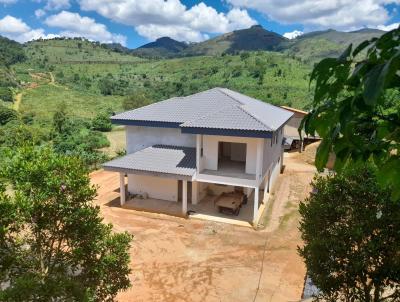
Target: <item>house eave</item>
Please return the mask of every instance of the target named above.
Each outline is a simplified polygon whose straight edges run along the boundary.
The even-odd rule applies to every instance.
[[[194,134],[210,135],[227,136],[243,137],[262,138],[272,138],[272,132],[266,131],[252,130],[230,129],[205,128],[186,127],[182,127],[181,133]]]

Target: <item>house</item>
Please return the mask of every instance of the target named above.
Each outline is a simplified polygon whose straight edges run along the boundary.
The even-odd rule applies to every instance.
[[[293,116],[288,121],[284,128],[285,148],[286,150],[298,149],[301,151],[303,148],[303,140],[306,135],[303,129],[301,133],[302,137],[301,138],[298,130],[304,117],[309,113],[309,112],[298,109],[286,106],[281,106],[281,108],[293,112]]]
[[[200,205],[208,204],[210,209],[214,209],[210,200],[205,197],[211,193],[217,196],[224,192],[230,192],[241,189],[250,202],[246,207],[252,208],[250,222],[256,221],[259,214],[260,196],[269,192],[282,168],[283,162],[283,128],[294,113],[277,107],[225,88],[215,88],[184,97],[175,97],[137,109],[121,113],[112,117],[112,123],[126,126],[126,146],[127,155],[103,164],[105,170],[120,172],[121,183],[121,204],[127,202],[126,195],[133,196],[179,204],[182,214],[186,215],[193,208],[201,212]],[[125,175],[129,194],[125,192]]]

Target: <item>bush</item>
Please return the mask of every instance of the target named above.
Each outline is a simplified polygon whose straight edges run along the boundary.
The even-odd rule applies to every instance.
[[[16,120],[18,116],[17,112],[14,110],[5,106],[1,105],[0,106],[0,125],[4,125],[8,123],[13,120]]]
[[[104,113],[100,113],[100,114],[93,118],[92,123],[92,129],[95,130],[104,132],[108,132],[112,130],[112,124],[108,115],[109,114]]]
[[[304,258],[309,275],[315,284],[322,292],[319,297],[325,301],[400,301],[400,260],[399,256],[400,246],[400,203],[390,201],[390,189],[383,189],[378,185],[374,169],[364,166],[362,167],[352,167],[335,176],[321,177],[316,177],[312,184],[316,192],[300,204],[301,221],[300,226],[304,247],[299,249],[300,255]],[[391,295],[391,299],[385,299],[387,295]]]
[[[0,87],[0,100],[3,100],[5,102],[13,102],[13,94],[11,89],[7,87]]]
[[[122,105],[125,110],[130,110],[142,107],[148,105],[152,103],[151,101],[145,93],[141,91],[139,91],[126,97],[123,101]]]

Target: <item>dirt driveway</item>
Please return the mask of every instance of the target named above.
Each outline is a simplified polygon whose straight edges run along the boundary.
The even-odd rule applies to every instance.
[[[309,192],[309,183],[314,173],[314,167],[303,162],[296,153],[285,158],[285,172],[280,176],[262,221],[262,229],[257,231],[249,228],[190,219],[188,220],[164,215],[139,212],[119,207],[119,178],[117,173],[98,171],[91,174],[92,182],[99,186],[97,202],[100,206],[106,222],[112,222],[117,231],[127,231],[135,235],[131,250],[132,288],[118,296],[118,301],[166,301],[226,301],[230,302],[265,301],[300,301],[305,272],[304,266],[296,251],[297,246],[302,242],[297,228],[299,216],[297,210],[299,200],[303,199]]]

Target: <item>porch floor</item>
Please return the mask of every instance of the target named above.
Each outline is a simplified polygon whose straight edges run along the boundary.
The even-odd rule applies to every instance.
[[[238,216],[219,213],[218,208],[215,204],[216,196],[207,195],[197,204],[192,204],[188,201],[188,207],[189,217],[233,224],[245,226],[251,226],[251,222],[253,219],[254,193],[252,193],[248,200],[247,204],[242,205]],[[183,217],[182,210],[182,202],[177,202],[150,198],[146,199],[135,198],[133,199],[127,200],[123,208],[131,209],[139,211],[166,214],[181,217]],[[258,217],[260,217],[268,200],[268,193],[266,197],[263,195],[263,191],[260,191],[259,200],[259,212]]]

